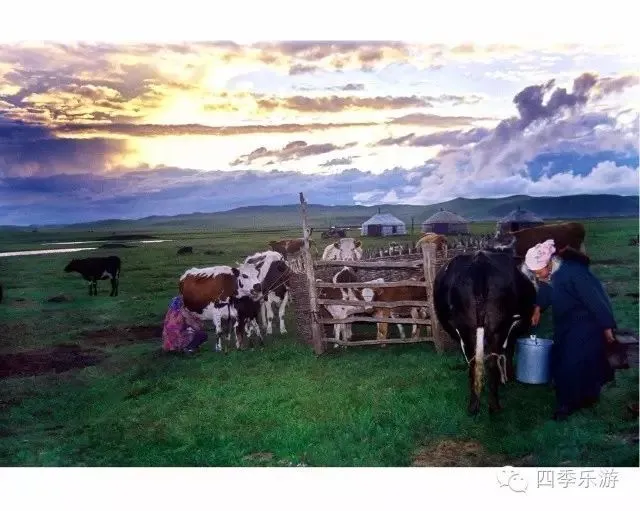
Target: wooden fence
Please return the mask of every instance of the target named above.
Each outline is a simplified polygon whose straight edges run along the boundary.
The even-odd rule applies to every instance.
[[[335,344],[349,346],[368,345],[403,344],[419,342],[433,342],[438,352],[454,347],[450,338],[441,328],[436,318],[433,303],[433,283],[439,264],[443,261],[438,259],[435,244],[424,244],[421,251],[409,257],[405,256],[400,260],[383,259],[374,261],[368,260],[351,261],[327,260],[314,260],[310,250],[307,226],[306,201],[300,192],[304,246],[302,250],[301,262],[292,280],[294,292],[293,301],[300,333],[313,347],[317,354],[322,354]],[[325,334],[325,325],[348,324],[355,323],[379,323],[413,325],[424,326],[428,332],[426,336],[402,338],[369,339],[349,341],[337,340]],[[373,289],[410,286],[415,287],[425,287],[427,300],[410,300],[387,302],[377,301],[321,299],[317,290],[324,288],[335,289]],[[350,283],[317,282],[317,274],[329,270],[335,273],[335,268],[346,266],[357,270],[359,274],[370,272],[376,273],[385,272],[385,282],[368,282],[362,281]],[[414,307],[427,311],[426,318],[410,318],[372,317],[365,315],[366,310],[387,308],[392,310],[399,307]],[[343,319],[327,317],[325,305],[344,305],[358,308],[356,313]],[[386,281],[389,274],[395,275],[398,280]],[[417,276],[424,276],[424,280],[417,280]]]

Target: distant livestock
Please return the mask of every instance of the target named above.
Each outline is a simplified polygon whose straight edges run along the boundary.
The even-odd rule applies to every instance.
[[[335,242],[326,246],[323,252],[322,259],[325,260],[336,260],[347,261],[360,260],[362,259],[363,251],[360,240],[356,240],[353,238],[342,238]]]
[[[115,256],[109,256],[107,257],[92,257],[81,259],[72,259],[64,269],[65,272],[78,272],[85,280],[89,281],[89,295],[97,296],[97,280],[111,279],[111,289],[110,296],[118,296],[119,279],[121,267],[121,261],[119,257]]]
[[[185,246],[178,249],[177,254],[177,255],[192,254],[193,254],[193,248],[190,246]]]
[[[236,339],[236,349],[243,345],[244,329],[240,329],[238,323],[238,314],[235,301],[243,297],[247,297],[259,302],[263,296],[257,270],[254,265],[242,264],[237,267],[223,266],[225,265],[203,268],[192,268],[188,270],[180,277],[179,290],[183,297],[185,307],[202,319],[208,319],[214,323],[217,335],[217,348],[221,352],[222,344],[223,322],[228,324],[227,335],[227,344],[230,340],[232,326],[234,327]]]
[[[467,411],[473,415],[479,413],[484,366],[488,364],[489,407],[490,413],[501,409],[498,396],[498,386],[513,377],[513,359],[516,339],[529,331],[536,295],[534,285],[519,270],[516,262],[510,254],[479,251],[472,254],[463,254],[455,257],[439,270],[434,281],[434,305],[437,319],[452,339],[459,341],[468,366],[470,396]]]
[[[556,248],[560,251],[568,247],[572,248],[578,251],[585,252],[584,242],[586,234],[583,224],[575,222],[566,222],[557,224],[545,225],[533,227],[511,232],[496,236],[494,243],[494,247],[510,251],[518,258],[524,258],[528,250],[532,247],[549,239],[553,239],[555,243]]]

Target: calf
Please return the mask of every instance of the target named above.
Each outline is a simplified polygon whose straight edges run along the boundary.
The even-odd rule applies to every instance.
[[[261,313],[261,321],[268,335],[272,335],[274,317],[273,310],[274,306],[278,308],[279,326],[281,335],[287,333],[284,319],[290,296],[290,287],[289,282],[290,274],[290,270],[282,255],[274,251],[266,251],[257,253],[247,257],[244,264],[250,264],[255,266],[262,289],[263,299]]]
[[[258,337],[260,346],[264,346],[264,342],[261,329],[258,324],[258,319],[263,307],[263,302],[255,300],[247,295],[240,298],[233,298],[232,302],[237,312],[237,328],[248,336],[250,346],[253,348],[253,333]]]
[[[120,258],[116,256],[109,256],[107,257],[92,257],[81,259],[72,259],[63,270],[66,272],[78,272],[85,280],[89,281],[89,296],[93,295],[97,296],[97,280],[111,279],[111,289],[110,296],[118,296],[118,290],[121,262]]]
[[[362,259],[363,251],[360,240],[356,240],[353,238],[341,238],[341,239],[332,244],[326,246],[323,252],[322,259],[325,260],[332,260],[349,261]]]
[[[356,289],[350,288],[318,288],[318,298],[325,299],[360,301],[372,302],[374,290],[368,288]],[[350,316],[359,312],[369,310],[371,307],[364,306],[360,304],[354,304],[354,306],[344,305],[324,305],[324,307],[334,319],[345,319]],[[350,341],[352,337],[352,323],[343,323],[341,324],[334,324],[334,338],[337,342],[341,339],[346,342]],[[358,282],[357,276],[353,269],[346,266],[336,273],[332,279],[333,283],[339,283]],[[366,282],[370,283],[379,282],[384,282],[384,279],[381,278]],[[322,281],[318,278],[318,282]]]
[[[259,302],[262,298],[261,287],[255,265],[243,264],[237,267],[223,266],[217,266],[206,268],[192,268],[188,270],[180,277],[179,288],[186,308],[202,319],[210,319],[215,326],[217,334],[217,350],[222,350],[221,342],[223,331],[223,322],[229,324],[226,332],[227,342],[230,341],[231,325],[235,326],[236,348],[240,348],[243,343],[244,331],[238,327],[238,312],[236,308],[236,299],[247,297]]]
[[[455,340],[459,340],[468,366],[470,398],[468,408],[469,413],[474,415],[479,412],[480,398],[485,360],[488,359],[489,407],[491,412],[499,411],[498,386],[513,376],[513,357],[515,349],[515,339],[529,330],[536,297],[535,287],[521,272],[510,254],[479,251],[472,254],[463,254],[455,257],[439,270],[434,281],[434,294],[433,298],[436,316],[445,331]]]
[[[426,287],[422,286],[419,287],[407,286],[405,287],[377,288],[373,292],[373,303],[374,311],[373,316],[377,318],[393,318],[410,317],[414,319],[426,319],[427,316],[426,307],[404,306],[392,308],[384,307],[375,307],[375,302],[420,301],[428,301]],[[377,339],[386,339],[388,334],[388,323],[377,323]],[[412,338],[418,338],[421,329],[420,325],[414,324],[412,328]],[[397,324],[401,339],[405,339],[405,334],[402,324]],[[425,282],[424,276],[419,281]],[[413,278],[409,280],[417,280]]]

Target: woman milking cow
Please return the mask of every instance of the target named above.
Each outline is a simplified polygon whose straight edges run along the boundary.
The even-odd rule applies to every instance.
[[[553,240],[548,240],[529,249],[525,257],[525,265],[535,276],[538,282],[537,301],[532,320],[534,326],[539,324],[541,312],[551,306],[554,335],[550,364],[551,376],[555,384],[556,404],[554,420],[563,420],[579,409],[589,407],[597,402],[603,385],[613,380],[613,370],[607,357],[607,349],[616,343],[614,335],[616,324],[611,303],[601,283],[589,269],[590,260],[586,255],[570,248],[557,251]]]

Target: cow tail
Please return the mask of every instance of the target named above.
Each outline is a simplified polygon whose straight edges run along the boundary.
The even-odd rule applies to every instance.
[[[477,396],[481,394],[484,368],[485,315],[486,307],[486,296],[488,283],[482,271],[479,276],[474,282],[474,293],[476,304],[476,338],[474,360],[474,390]]]
[[[484,365],[484,327],[478,327],[476,330],[476,343],[474,373],[474,390],[477,396],[481,394]]]

